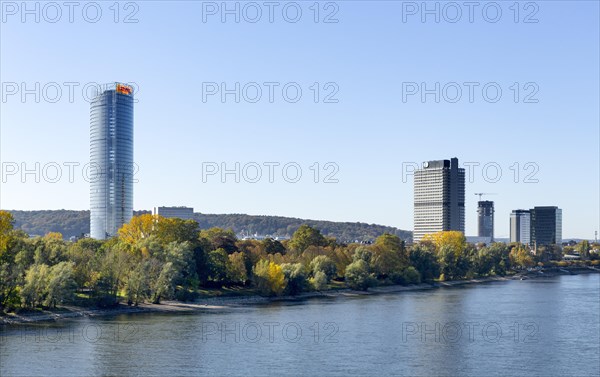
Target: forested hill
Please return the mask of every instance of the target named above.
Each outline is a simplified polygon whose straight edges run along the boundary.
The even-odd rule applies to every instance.
[[[401,230],[393,227],[371,224],[361,223],[339,222],[312,220],[275,216],[257,216],[241,214],[201,214],[195,213],[196,219],[202,228],[218,227],[225,228],[231,228],[237,233],[243,232],[255,233],[263,235],[284,236],[291,236],[298,227],[303,224],[307,224],[320,230],[323,235],[337,238],[340,241],[347,242],[356,240],[361,241],[368,241],[373,239],[386,232],[397,235],[401,238],[407,240],[412,238],[412,232]]]
[[[300,219],[276,216],[257,216],[241,214],[205,214],[195,213],[195,218],[202,229],[211,227],[232,228],[237,235],[242,232],[254,234],[278,236],[290,236],[301,224],[307,224],[320,230],[324,235],[334,237],[343,242],[357,241],[369,241],[386,232],[397,235],[406,240],[412,238],[412,233],[392,227],[362,223],[337,222]],[[43,235],[49,232],[61,232],[66,239],[72,236],[79,236],[84,233],[89,233],[89,211],[59,210],[42,210],[40,211],[9,211],[13,214],[15,221],[15,227],[21,229],[31,235]],[[135,216],[150,211],[135,211]]]

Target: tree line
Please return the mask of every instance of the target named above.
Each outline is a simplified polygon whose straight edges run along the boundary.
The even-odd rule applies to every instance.
[[[72,242],[64,241],[61,234],[54,232],[31,238],[22,230],[14,228],[14,220],[10,212],[0,211],[0,305],[3,311],[52,307],[68,304],[108,307],[124,301],[133,306],[143,302],[160,303],[163,299],[193,300],[202,295],[203,290],[234,287],[265,295],[295,295],[307,291],[319,291],[339,287],[365,290],[379,284],[416,284],[424,281],[449,280],[508,274],[511,270],[526,268],[555,259],[554,250],[546,250],[534,256],[525,245],[494,243],[488,246],[467,244],[461,232],[441,232],[428,236],[420,243],[408,247],[398,235],[385,233],[376,238],[374,244],[341,243],[306,224],[300,226],[290,239],[282,242],[269,238],[262,240],[238,240],[233,231],[220,228],[201,229],[196,221],[167,218],[145,214],[136,216],[119,230],[117,236],[104,241],[85,238]],[[590,245],[581,243],[577,248],[586,249],[588,258],[596,258],[597,254],[589,253]]]

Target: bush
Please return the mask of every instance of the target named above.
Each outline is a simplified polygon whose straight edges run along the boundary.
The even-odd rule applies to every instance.
[[[281,268],[285,277],[287,281],[286,293],[290,295],[296,295],[300,293],[306,289],[307,284],[307,280],[303,265],[300,263],[290,264],[292,263],[286,263],[281,265]]]
[[[411,267],[406,268],[403,273],[404,279],[406,284],[418,284],[421,282],[421,278],[420,274],[414,267],[410,266]]]
[[[368,263],[363,259],[358,259],[346,267],[345,279],[346,283],[349,287],[353,289],[366,290],[370,287],[376,285],[376,280],[374,276],[370,272]]]
[[[332,279],[332,278],[336,276],[337,270],[335,263],[328,257],[323,255],[319,255],[312,260],[310,264],[310,269],[314,277],[319,271],[324,273],[328,281]]]
[[[311,285],[316,291],[320,291],[326,288],[327,286],[328,279],[326,274],[322,271],[317,271],[314,275],[309,281]]]

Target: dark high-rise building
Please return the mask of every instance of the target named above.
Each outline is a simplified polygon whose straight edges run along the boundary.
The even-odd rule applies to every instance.
[[[493,242],[494,232],[494,201],[478,201],[478,237],[489,237]]]
[[[415,170],[414,181],[414,223],[413,242],[419,242],[425,234],[453,230],[464,232],[465,226],[465,172],[463,168],[458,168],[458,158],[453,158],[449,160],[439,160],[424,162],[421,169]]]
[[[130,86],[118,83],[113,83],[105,86],[91,102],[90,125],[90,165],[92,177],[90,177],[90,237],[98,239],[105,239],[115,235],[120,227],[131,220],[133,213],[133,92]]]
[[[530,210],[531,216],[531,244],[538,247],[544,245],[561,245],[562,241],[562,210],[555,206],[546,206],[544,207],[536,207]]]
[[[513,210],[510,216],[510,242],[519,242],[523,244],[530,244],[531,237],[531,233],[530,210],[522,210]]]

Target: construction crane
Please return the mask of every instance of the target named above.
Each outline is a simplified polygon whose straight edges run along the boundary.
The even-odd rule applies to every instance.
[[[479,196],[479,201],[481,201],[483,195],[498,195],[495,193],[474,193],[474,194]]]

